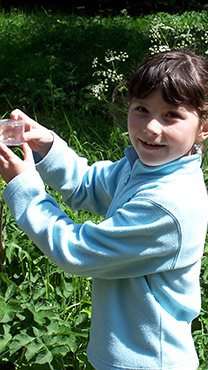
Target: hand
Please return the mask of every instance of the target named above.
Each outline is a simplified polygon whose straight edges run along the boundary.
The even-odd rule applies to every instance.
[[[24,154],[24,160],[20,159],[14,152],[5,145],[2,143],[0,143],[0,172],[3,179],[8,183],[16,176],[21,173],[25,171],[33,169],[35,170],[35,166],[32,151],[26,142],[22,145]]]
[[[51,132],[46,128],[35,121],[29,117],[24,113],[18,109],[17,109],[11,112],[11,118],[16,120],[19,119],[23,120],[25,123],[25,132],[23,136],[24,141],[28,142],[29,145],[32,150],[38,152],[42,158],[44,158],[46,154],[47,154],[51,147],[53,142],[53,136]]]

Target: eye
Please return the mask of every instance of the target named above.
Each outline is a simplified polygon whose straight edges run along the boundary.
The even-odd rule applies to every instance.
[[[136,111],[142,114],[148,113],[148,110],[143,106],[137,106],[136,109]]]
[[[170,119],[174,119],[172,120],[176,119],[180,119],[181,118],[180,114],[176,111],[170,111],[166,114],[166,118]]]

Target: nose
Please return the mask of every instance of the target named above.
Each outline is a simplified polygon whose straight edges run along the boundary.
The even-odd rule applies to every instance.
[[[144,131],[148,134],[152,136],[156,136],[160,135],[162,128],[161,124],[158,119],[157,119],[154,118],[149,121],[148,122],[145,127]]]

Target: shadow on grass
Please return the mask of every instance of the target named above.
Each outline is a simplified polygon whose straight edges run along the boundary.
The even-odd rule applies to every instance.
[[[57,107],[74,105],[80,107],[86,98],[87,88],[92,81],[92,62],[95,57],[103,59],[106,50],[126,51],[129,55],[129,59],[121,67],[120,72],[129,75],[147,52],[149,47],[147,31],[148,23],[136,21],[122,16],[108,19],[83,17],[72,15],[57,14],[49,15],[42,12],[33,13],[13,12],[0,15],[1,27],[1,33],[0,40],[1,44],[0,65],[0,103],[2,112],[6,112],[12,107],[20,106],[29,111],[32,106],[40,110],[49,110]]]

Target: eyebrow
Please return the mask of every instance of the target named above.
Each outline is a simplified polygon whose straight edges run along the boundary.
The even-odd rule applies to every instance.
[[[168,109],[172,109],[176,110],[177,109],[181,111],[185,111],[186,109],[186,108],[180,105],[177,105],[169,103],[164,100],[165,104],[166,104]],[[146,99],[146,96],[145,98],[141,98],[133,97],[131,101],[131,103],[136,104],[136,103],[139,104],[144,104]],[[147,104],[148,106],[148,103]]]

